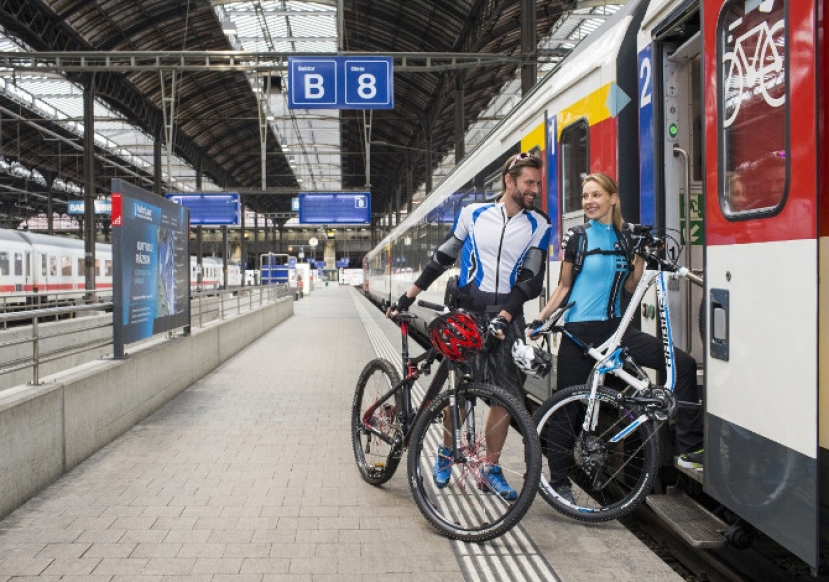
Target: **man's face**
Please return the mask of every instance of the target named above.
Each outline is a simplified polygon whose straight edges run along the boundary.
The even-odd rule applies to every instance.
[[[541,181],[542,175],[541,170],[529,167],[522,167],[519,174],[514,179],[507,174],[505,182],[507,190],[506,195],[510,197],[521,208],[528,210],[533,208],[535,198],[541,193]]]

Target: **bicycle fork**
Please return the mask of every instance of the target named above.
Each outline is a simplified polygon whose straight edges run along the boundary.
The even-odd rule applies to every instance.
[[[458,388],[454,362],[449,362],[449,372],[448,377],[449,387],[448,391],[449,395],[449,409],[452,440],[453,460],[454,463],[464,463],[468,460],[462,449],[462,425],[465,432],[466,442],[470,444],[475,443],[476,431],[474,414],[471,413],[472,402],[468,399],[465,400],[464,407],[463,420],[461,417],[461,411],[458,405]]]

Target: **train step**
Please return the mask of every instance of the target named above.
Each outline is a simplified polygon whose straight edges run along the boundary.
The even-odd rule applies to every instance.
[[[667,494],[651,494],[646,499],[646,503],[664,522],[690,545],[696,548],[709,549],[723,547],[726,543],[723,533],[729,526],[723,521],[682,492],[670,489]]]

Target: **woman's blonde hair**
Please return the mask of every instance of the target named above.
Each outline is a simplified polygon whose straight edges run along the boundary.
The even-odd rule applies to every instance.
[[[621,201],[618,195],[618,188],[615,180],[608,175],[602,172],[595,172],[585,176],[582,183],[582,187],[589,182],[595,182],[610,195],[617,194],[617,202],[613,205],[612,214],[612,222],[615,228],[621,232],[624,222],[621,212]]]

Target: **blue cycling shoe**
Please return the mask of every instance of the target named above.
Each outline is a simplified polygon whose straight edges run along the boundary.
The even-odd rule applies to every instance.
[[[516,491],[509,485],[503,475],[500,465],[495,464],[486,473],[482,475],[483,479],[481,486],[482,491],[487,492],[496,492],[502,499],[510,501],[517,499],[518,495]]]
[[[442,445],[438,447],[438,455],[433,470],[433,477],[435,484],[438,488],[444,488],[448,485],[451,478],[452,458],[452,450]]]

